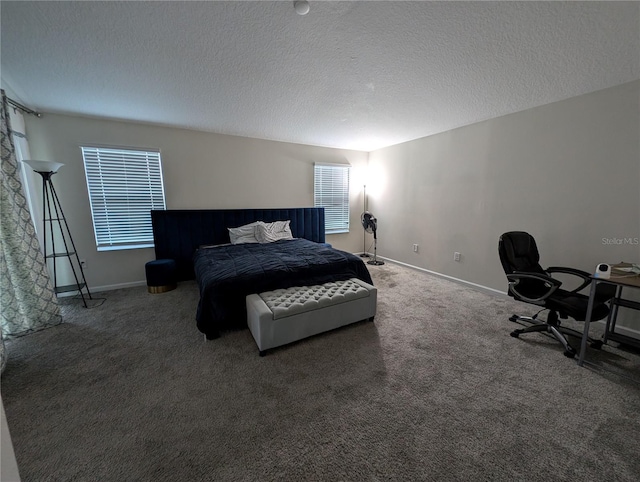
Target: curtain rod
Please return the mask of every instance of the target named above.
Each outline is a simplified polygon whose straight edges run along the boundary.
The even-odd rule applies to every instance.
[[[42,117],[42,114],[38,112],[28,108],[14,100],[7,97],[7,102],[14,107],[24,112],[24,113],[31,114],[39,118]]]

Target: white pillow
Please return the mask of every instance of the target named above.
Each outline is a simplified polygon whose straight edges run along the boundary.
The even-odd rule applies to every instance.
[[[256,237],[259,243],[268,243],[286,239],[293,239],[292,233],[290,227],[290,219],[285,221],[278,221],[271,223],[262,223],[256,227]]]
[[[258,221],[235,228],[228,228],[231,244],[236,244],[257,243],[259,242],[256,236],[256,228],[264,223]]]

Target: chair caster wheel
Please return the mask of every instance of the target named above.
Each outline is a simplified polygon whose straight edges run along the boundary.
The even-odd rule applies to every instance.
[[[509,336],[516,338],[518,338],[520,333],[520,331],[519,330],[515,330],[509,334],[511,335]]]
[[[595,340],[597,341],[593,341],[590,345],[590,347],[598,350],[602,348],[603,342],[602,340]]]
[[[564,356],[565,356],[569,358],[574,358],[576,354],[575,351],[571,350],[566,350],[563,352]]]
[[[518,319],[517,315],[513,314],[515,315],[512,315],[509,319],[509,321],[516,322]]]

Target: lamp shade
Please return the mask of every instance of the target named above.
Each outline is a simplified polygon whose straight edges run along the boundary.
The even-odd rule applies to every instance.
[[[39,172],[47,172],[55,173],[65,164],[53,161],[29,160],[23,160],[23,162],[30,166],[34,171]]]

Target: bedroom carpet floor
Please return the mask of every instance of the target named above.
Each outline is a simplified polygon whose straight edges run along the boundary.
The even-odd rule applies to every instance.
[[[547,336],[535,333],[515,340],[508,335],[515,325],[507,320],[513,312],[532,314],[531,306],[475,290],[391,263],[369,267],[378,291],[378,312],[375,323],[362,322],[276,350],[261,358],[248,330],[226,333],[219,339],[206,342],[194,326],[198,292],[194,282],[181,283],[176,291],[150,296],[143,287],[96,294],[107,298],[103,305],[86,310],[78,300],[64,300],[64,324],[7,343],[9,361],[2,378],[2,394],[22,481],[330,481],[503,480],[507,481],[597,480],[637,481],[640,477],[640,362],[639,353],[612,346],[588,353],[590,364],[583,369],[562,355],[562,346]]]

